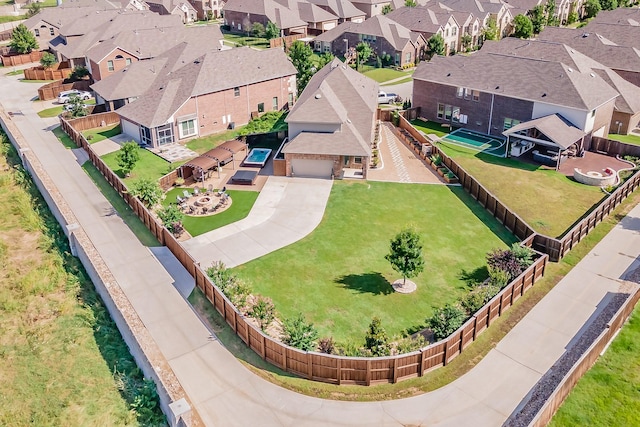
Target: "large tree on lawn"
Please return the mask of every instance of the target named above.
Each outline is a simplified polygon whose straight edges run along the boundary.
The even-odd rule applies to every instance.
[[[365,63],[369,58],[373,52],[371,47],[368,43],[360,42],[356,47],[357,58],[356,69],[360,69],[360,64]]]
[[[424,260],[422,252],[422,245],[420,241],[420,236],[413,230],[409,228],[402,231],[391,240],[390,245],[390,252],[385,257],[391,264],[393,269],[397,271],[403,275],[403,287],[406,283],[406,277],[412,278],[424,270]]]
[[[428,54],[432,57],[436,55],[444,55],[445,49],[445,45],[444,38],[439,34],[435,34],[429,38],[427,42],[427,50]]]
[[[513,22],[514,26],[514,36],[522,39],[526,39],[530,38],[533,34],[533,25],[531,19],[523,14],[520,14],[515,17]]]
[[[298,95],[300,95],[308,83],[313,73],[313,66],[311,59],[313,52],[308,45],[296,39],[289,48],[288,55],[296,69],[297,70],[296,81],[298,91]]]
[[[38,41],[36,40],[35,35],[23,24],[19,24],[12,32],[12,38],[9,46],[17,52],[21,54],[26,54],[38,49],[39,47]]]

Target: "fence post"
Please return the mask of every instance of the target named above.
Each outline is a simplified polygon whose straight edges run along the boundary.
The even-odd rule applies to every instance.
[[[398,357],[394,358],[393,373],[393,377],[392,382],[395,383],[397,382],[398,376]]]
[[[341,385],[341,364],[342,358],[337,358],[337,384],[340,385]]]
[[[371,382],[371,360],[369,357],[366,362],[366,385],[369,386]]]

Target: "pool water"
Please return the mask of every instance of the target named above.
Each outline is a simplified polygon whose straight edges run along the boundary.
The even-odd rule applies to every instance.
[[[485,135],[464,129],[458,129],[443,138],[443,142],[448,142],[465,146],[478,150],[488,152],[489,154],[493,154],[491,152],[504,146],[505,142],[499,139],[494,138],[488,135]]]
[[[254,148],[250,152],[246,158],[244,162],[245,164],[258,165],[264,166],[268,158],[272,151],[271,149]]]

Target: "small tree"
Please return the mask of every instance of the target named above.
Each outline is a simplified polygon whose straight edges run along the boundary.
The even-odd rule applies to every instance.
[[[472,40],[472,36],[469,34],[465,33],[461,38],[461,43],[464,50],[469,51],[471,47]]]
[[[579,20],[579,16],[577,12],[575,11],[573,11],[569,13],[567,19],[567,24],[569,25],[574,23],[578,21]]]
[[[87,115],[86,107],[82,99],[76,95],[72,95],[69,99],[69,104],[68,102],[70,115],[74,118],[83,117]]]
[[[12,38],[9,46],[17,52],[21,54],[26,54],[31,52],[39,48],[39,44],[33,33],[23,24],[19,24],[12,32]]]
[[[323,353],[328,354],[335,354],[336,350],[336,346],[333,337],[325,337],[321,339],[320,340],[318,344],[318,350]]]
[[[529,16],[532,24],[532,28],[534,33],[538,34],[544,29],[547,19],[544,5],[540,4],[529,11]]]
[[[177,230],[179,224],[181,224],[184,217],[183,213],[178,206],[172,204],[157,211],[158,216],[169,231],[175,234]]]
[[[370,350],[373,356],[385,356],[390,354],[390,348],[386,332],[382,326],[381,321],[378,317],[374,317],[369,326],[365,338],[365,347]]]
[[[270,298],[262,296],[258,296],[256,300],[250,310],[249,315],[257,320],[261,329],[266,330],[273,321],[275,317],[275,306],[273,302]]]
[[[416,7],[417,5],[417,4],[416,0],[405,0],[405,4],[404,2],[405,7]]]
[[[356,69],[358,70],[361,64],[366,62],[372,54],[373,50],[369,44],[364,42],[360,42],[356,47],[357,58]]]
[[[601,8],[604,10],[613,10],[617,8],[618,8],[618,1],[616,0],[599,0],[600,2]]]
[[[584,3],[585,16],[588,18],[593,18],[597,16],[597,15],[602,9],[601,5],[599,0],[586,0],[585,5]]]
[[[403,287],[406,282],[407,277],[412,278],[424,270],[424,261],[422,253],[422,245],[420,242],[420,237],[413,229],[405,229],[395,236],[390,243],[390,252],[385,257],[391,264],[393,269],[403,274]]]
[[[218,288],[226,295],[227,289],[233,286],[233,285],[237,280],[236,276],[230,270],[226,268],[225,264],[221,261],[214,261],[211,266],[207,270],[207,275]]]
[[[448,304],[434,312],[433,316],[427,319],[427,325],[432,331],[436,340],[439,340],[447,337],[461,326],[466,319],[466,311],[457,305]]]
[[[497,25],[496,19],[494,17],[490,17],[488,21],[487,22],[487,26],[483,30],[483,34],[484,40],[497,40],[499,36],[499,29]]]
[[[265,31],[265,37],[270,40],[270,39],[274,39],[280,37],[280,28],[274,23],[270,21],[267,24]]]
[[[131,186],[130,193],[135,196],[147,207],[153,207],[160,201],[163,195],[163,192],[157,181],[147,178],[141,178],[133,183]]]
[[[125,177],[128,176],[135,166],[135,164],[140,160],[139,145],[134,141],[129,141],[122,145],[116,156],[117,163]]]
[[[444,39],[441,34],[433,34],[427,41],[427,52],[431,58],[436,55],[444,55],[445,49],[445,44]]]
[[[57,63],[57,59],[56,56],[49,52],[44,52],[42,58],[41,57],[40,62],[41,66],[45,69],[50,69],[53,65]],[[31,3],[34,4],[39,4],[37,3]]]
[[[384,16],[385,15],[389,13],[393,10],[391,4],[385,4],[381,10],[381,12]]]
[[[552,26],[557,24],[557,19],[555,15],[556,4],[555,0],[547,0],[547,2],[545,6],[545,12],[547,20],[546,23],[547,26]]]
[[[37,14],[41,11],[42,7],[41,3],[35,2],[31,2],[28,7],[26,15],[29,18],[36,15]]]
[[[252,26],[252,34],[256,37],[264,37],[265,33],[265,28],[263,24],[259,22],[255,22]]]
[[[288,55],[297,71],[296,80],[298,95],[301,94],[313,74],[311,58],[314,53],[308,45],[296,39],[291,45],[289,49]]]
[[[83,66],[80,65],[75,67],[71,75],[70,76],[70,80],[75,81],[80,80],[90,74],[87,68]]]
[[[308,323],[302,313],[299,313],[296,317],[287,319],[283,322],[283,342],[291,346],[305,351],[309,351],[316,348],[316,340],[318,336],[318,332],[315,328],[312,323]]]
[[[513,21],[514,29],[514,36],[522,39],[526,39],[530,38],[533,34],[533,25],[531,20],[526,15],[520,14],[515,17]]]
[[[329,52],[323,52],[318,58],[316,62],[317,62],[317,66],[315,67],[316,71],[322,68],[334,59],[334,55]]]

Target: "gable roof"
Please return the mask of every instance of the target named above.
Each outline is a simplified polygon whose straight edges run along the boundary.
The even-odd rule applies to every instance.
[[[302,132],[291,140],[283,149],[284,153],[332,154],[339,155],[370,156],[374,114],[377,108],[378,83],[345,65],[339,59],[335,58],[313,76],[285,120],[288,123],[327,123],[340,124],[340,131],[335,133]]]
[[[441,9],[435,9],[423,6],[415,7],[403,7],[395,10],[386,15],[387,18],[413,31],[423,33],[434,34],[444,27],[452,17],[452,13]],[[458,24],[454,17],[454,21]]]
[[[207,53],[193,61],[174,71],[166,70],[166,74],[160,75],[149,89],[137,100],[117,110],[122,117],[150,128],[166,123],[173,114],[186,102],[193,97],[288,76],[296,75],[297,71],[283,51],[278,49],[255,50],[247,47]]]
[[[603,10],[588,23],[599,24],[612,24],[626,26],[640,26],[640,8],[636,7],[628,7],[624,8],[619,8],[611,10]]]
[[[321,8],[315,4],[301,0],[274,0],[277,2],[287,7],[298,15],[300,19],[308,23],[315,23],[333,20],[337,20],[339,18],[332,13]]]
[[[115,10],[106,10],[99,7],[90,7],[62,8],[57,7],[53,8],[44,8],[37,14],[24,21],[24,25],[29,29],[33,29],[40,25],[42,21],[59,29],[66,25],[70,25],[78,21],[82,21],[91,20],[100,24],[119,13]]]
[[[323,42],[332,42],[340,37],[347,32],[352,32],[356,33],[359,24],[351,21],[346,21],[331,29],[324,32],[314,38],[314,41]]]
[[[547,137],[553,145],[563,150],[567,149],[573,144],[582,139],[586,134],[579,129],[571,125],[558,114],[552,114],[543,117],[518,124],[503,132],[505,136],[516,134],[521,131],[535,128]]]
[[[362,11],[353,5],[354,4],[347,0],[307,0],[311,3],[315,4],[319,6],[328,8],[331,12],[337,16],[342,19],[349,19],[355,17],[365,16],[365,12]]]
[[[498,14],[506,4],[500,0],[438,0],[441,6],[452,10],[469,12],[475,15],[483,18],[487,13]]]
[[[421,62],[413,76],[414,80],[420,80],[458,87],[466,87],[488,93],[536,102],[540,102],[589,111],[617,97],[618,93],[594,72],[582,72],[560,62],[487,53],[480,52],[470,56],[434,57],[430,62]]]
[[[296,27],[307,26],[307,22],[303,21],[298,14],[287,7],[273,0],[228,0],[224,6],[222,11],[234,11],[240,13],[266,16],[270,21],[275,23],[281,29],[286,29]]]

